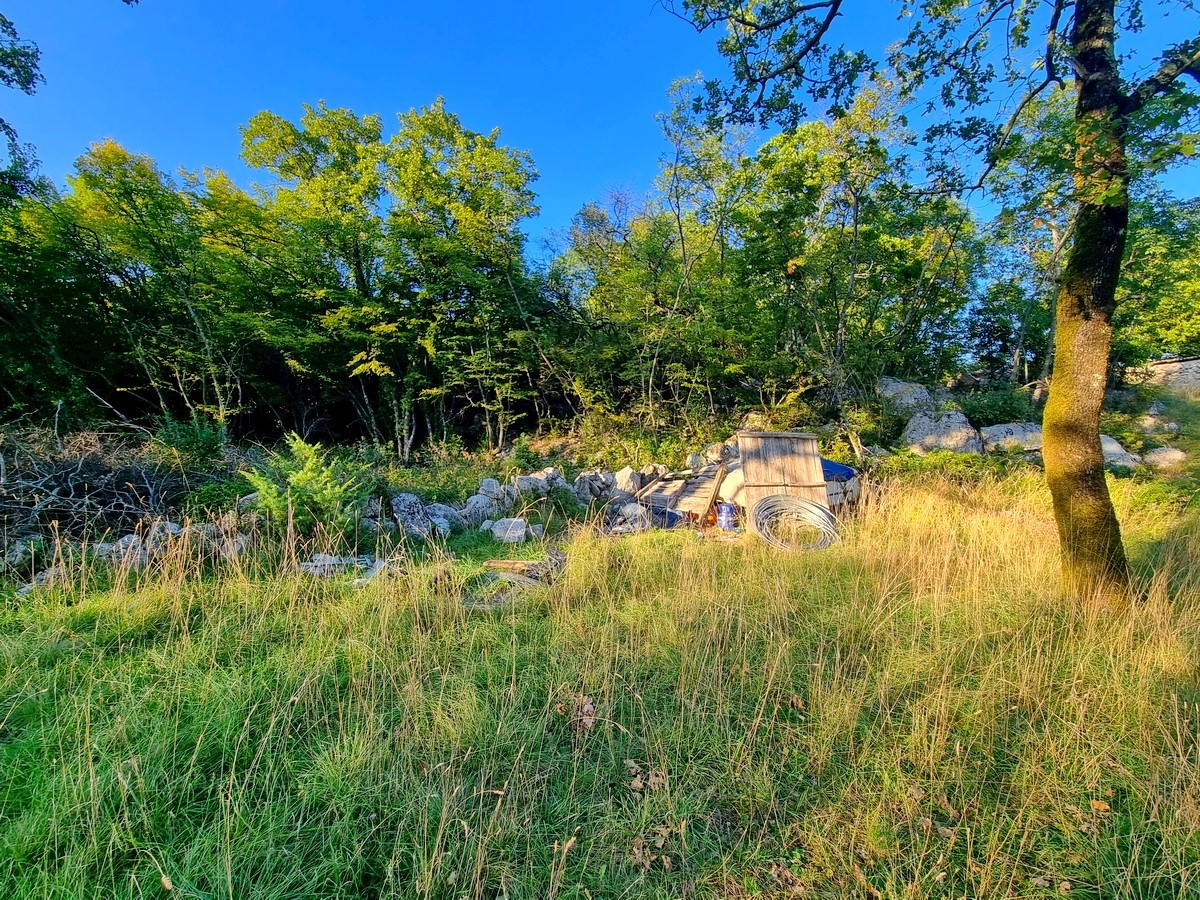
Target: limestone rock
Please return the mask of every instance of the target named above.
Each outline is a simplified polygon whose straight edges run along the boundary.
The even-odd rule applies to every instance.
[[[919,384],[888,377],[879,378],[876,389],[878,394],[888,400],[903,412],[910,414],[933,411],[933,398],[928,388]]]
[[[497,521],[492,525],[491,532],[495,540],[502,543],[522,543],[526,540],[528,529],[528,524],[524,518],[504,518]]]
[[[505,499],[504,490],[499,481],[493,478],[486,478],[482,480],[478,493],[482,496],[495,500],[501,500]]]
[[[1155,383],[1164,384],[1178,391],[1189,394],[1193,394],[1200,391],[1200,358],[1193,358],[1183,359],[1172,359],[1153,362],[1147,365],[1149,372],[1149,380]]]
[[[441,536],[448,536],[453,532],[466,530],[468,526],[466,519],[459,511],[445,504],[434,503],[426,505],[425,510],[430,520]]]
[[[28,583],[19,588],[16,592],[18,596],[27,596],[39,587],[49,586],[66,578],[66,572],[63,566],[54,566],[40,572]]]
[[[601,472],[582,472],[577,476],[571,489],[574,495],[581,505],[586,506],[605,497],[609,493],[610,486],[605,480]]]
[[[390,514],[385,514],[384,507],[384,500],[380,497],[376,496],[370,498],[364,506],[361,518],[362,524],[369,532],[374,533],[395,531],[397,526]]]
[[[425,541],[431,537],[433,530],[433,524],[420,498],[413,494],[403,493],[394,496],[391,501],[391,508],[394,519],[405,535],[415,540]]]
[[[545,527],[541,524],[533,524],[529,526],[528,535],[531,539],[538,540],[544,539],[545,533]]]
[[[40,540],[36,538],[25,538],[13,542],[7,549],[0,563],[0,569],[6,568],[10,571],[16,573],[25,573],[33,568],[34,561],[40,550]]]
[[[919,412],[910,419],[901,438],[901,442],[914,452],[921,454],[936,450],[943,450],[960,453],[983,453],[983,443],[979,434],[963,413],[956,411],[938,413]]]
[[[493,517],[498,511],[496,501],[481,494],[477,494],[467,499],[461,511],[463,518],[470,524],[476,524]]]
[[[361,556],[338,556],[322,553],[315,553],[306,561],[300,564],[301,571],[306,574],[317,577],[331,577],[352,568],[374,568],[376,562],[375,558],[369,555]]]
[[[635,494],[640,490],[643,485],[643,477],[640,472],[635,471],[631,466],[626,466],[615,474],[615,488],[619,491],[630,494]]]
[[[1116,439],[1106,435],[1101,435],[1100,438],[1102,451],[1106,465],[1125,467],[1135,466],[1141,462],[1141,457],[1126,450]]]
[[[1186,453],[1176,448],[1165,447],[1148,450],[1143,457],[1143,463],[1157,470],[1168,471],[1180,467],[1186,459]]]
[[[536,475],[518,475],[513,480],[513,486],[516,490],[518,498],[523,497],[545,497],[549,492],[551,488],[544,474]]]
[[[1151,408],[1150,412],[1140,418],[1138,424],[1147,434],[1164,433],[1178,433],[1179,427],[1178,423],[1169,421],[1162,417],[1165,411],[1161,403],[1156,402]],[[1160,412],[1156,414],[1153,410],[1156,405],[1160,408]]]
[[[1042,429],[1039,424],[1030,422],[1010,423],[984,427],[980,432],[985,450],[989,452],[1001,450],[1040,451],[1042,447]]]
[[[561,471],[556,467],[546,467],[540,474],[545,480],[549,490],[560,489],[570,489],[571,485],[566,480]]]
[[[716,442],[709,445],[705,448],[702,455],[705,462],[710,463],[715,463],[726,462],[739,456],[735,438],[733,443],[727,442]]]

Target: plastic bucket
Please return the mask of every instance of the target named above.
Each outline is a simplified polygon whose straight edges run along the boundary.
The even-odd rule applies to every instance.
[[[725,531],[731,531],[736,529],[737,508],[734,503],[725,501],[719,501],[715,503],[716,511],[716,523],[718,528]]]

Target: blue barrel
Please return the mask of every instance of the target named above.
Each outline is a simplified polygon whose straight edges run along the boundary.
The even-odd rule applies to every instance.
[[[716,507],[716,523],[718,528],[725,531],[732,531],[736,529],[736,508],[735,504],[725,501],[717,501],[715,505]]]

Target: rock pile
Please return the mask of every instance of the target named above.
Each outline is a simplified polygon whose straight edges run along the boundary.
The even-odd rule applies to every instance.
[[[962,412],[954,410],[935,410],[933,394],[924,386],[885,377],[878,382],[878,393],[910,416],[899,442],[910,450],[921,455],[937,450],[959,453],[978,453],[1008,451],[1040,453],[1042,449],[1042,426],[1033,422],[1007,423],[976,429]],[[1111,436],[1101,434],[1101,443],[1106,465],[1118,467],[1131,467],[1143,461],[1141,457],[1129,451]],[[1153,407],[1143,423],[1150,430],[1170,432],[1179,428],[1173,423],[1163,423],[1159,418],[1166,410],[1160,405],[1157,410]]]
[[[157,520],[142,528],[113,540],[78,544],[78,549],[90,558],[133,571],[139,571],[175,552],[182,551],[225,561],[233,561],[247,549],[251,542],[251,533],[259,521],[257,516],[241,517],[231,514],[216,522],[184,526],[168,520]],[[56,565],[40,571],[16,592],[24,597],[37,588],[61,579],[64,573],[61,566]]]

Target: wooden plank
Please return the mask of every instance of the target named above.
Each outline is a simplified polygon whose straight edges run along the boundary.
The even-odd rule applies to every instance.
[[[634,496],[635,501],[640,501],[645,496],[650,493],[651,489],[663,479],[665,475],[659,474],[655,474]]]
[[[761,497],[781,494],[810,500],[828,507],[828,497],[816,435],[796,432],[746,432],[738,433],[739,450],[745,482],[743,492],[745,506],[749,511]]]
[[[680,493],[674,508],[678,511],[684,512],[697,516],[705,514],[708,500],[717,472],[717,466],[712,471],[690,477],[685,482],[685,487]]]
[[[644,496],[641,501],[646,505],[667,509],[674,509],[677,502],[686,485],[686,480],[681,478],[677,479],[668,477],[655,484],[655,490]]]
[[[708,517],[716,500],[719,493],[720,487],[725,477],[727,470],[726,464],[722,463],[718,468],[713,477],[711,490],[708,495],[704,509],[699,515],[699,522],[701,526],[706,525]]]

